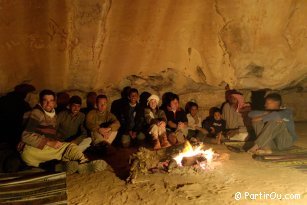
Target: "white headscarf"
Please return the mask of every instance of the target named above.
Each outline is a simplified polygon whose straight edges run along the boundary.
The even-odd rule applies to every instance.
[[[156,100],[156,101],[158,105],[160,100],[158,96],[153,94],[153,95],[150,96],[147,100],[147,105],[149,105],[149,102],[152,100]]]

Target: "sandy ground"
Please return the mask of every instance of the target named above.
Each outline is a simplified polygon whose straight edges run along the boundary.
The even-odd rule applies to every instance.
[[[270,163],[259,162],[252,159],[250,155],[246,153],[231,153],[222,145],[212,145],[213,149],[225,153],[230,153],[230,159],[223,162],[212,170],[196,173],[192,171],[167,174],[151,174],[139,177],[136,184],[127,184],[112,172],[108,171],[86,175],[80,175],[76,174],[69,176],[67,180],[69,204],[91,204],[95,205],[104,204],[112,204],[116,205],[123,204],[144,204],[148,205],[155,204],[230,204],[307,204],[307,172]],[[295,144],[307,148],[307,123],[297,123],[296,129],[300,139]],[[271,197],[288,194],[300,194],[301,199],[295,200],[288,200],[270,199],[270,196],[264,194],[272,194]],[[241,199],[236,201],[235,197],[237,192],[241,193]],[[127,160],[128,156],[123,156],[123,160]],[[256,196],[256,194],[263,194],[261,199],[260,195]],[[248,193],[251,196],[245,198]]]

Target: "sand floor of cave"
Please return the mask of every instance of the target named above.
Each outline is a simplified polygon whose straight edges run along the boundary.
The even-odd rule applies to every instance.
[[[224,162],[214,170],[199,174],[190,173],[180,174],[153,174],[139,177],[136,184],[130,184],[126,185],[124,181],[115,176],[115,174],[107,171],[88,175],[81,175],[75,174],[67,178],[68,198],[69,204],[112,204],[116,205],[123,204],[179,204],[258,204],[262,203],[267,204],[307,204],[307,173],[293,168],[286,167],[271,163],[260,162],[253,160],[249,154],[245,153],[231,153],[223,145],[212,145],[213,149],[230,154],[230,159]],[[275,192],[278,194],[301,194],[301,199],[297,200],[282,200],[260,199],[260,195],[256,200],[248,199],[235,200],[234,196],[236,192],[240,192],[244,195],[247,191],[251,194],[263,194]],[[295,144],[307,148],[307,123],[296,123],[296,129],[300,139]]]

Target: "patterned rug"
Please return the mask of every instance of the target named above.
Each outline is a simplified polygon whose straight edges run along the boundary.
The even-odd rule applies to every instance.
[[[302,171],[307,173],[307,148],[305,148],[297,146],[293,146],[289,148],[289,149],[281,151],[276,151],[271,154],[263,155],[253,155],[252,159],[259,161],[267,163],[274,163],[282,166],[289,167],[301,170]],[[229,150],[233,152],[240,153],[246,153],[246,151],[254,144],[251,142],[225,142],[224,144],[227,148]]]
[[[11,174],[0,174],[0,204],[20,205],[35,204],[54,204],[58,205],[67,204],[66,181],[66,172],[59,173],[55,173],[37,172],[26,171],[26,172],[15,173]]]

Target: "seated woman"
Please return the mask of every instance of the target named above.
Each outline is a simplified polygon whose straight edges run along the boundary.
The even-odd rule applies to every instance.
[[[191,101],[187,103],[185,108],[186,108],[187,117],[188,121],[188,137],[187,135],[188,140],[193,141],[203,141],[204,138],[207,133],[208,135],[208,132],[204,129],[202,127],[201,122],[202,124],[200,116],[198,114],[198,104],[194,102]]]
[[[166,120],[167,122],[166,116],[163,110],[160,110],[158,107],[159,101],[159,97],[156,95],[152,95],[148,98],[147,103],[148,108],[145,108],[145,120],[149,128],[149,133],[153,141],[154,145],[153,149],[158,149],[171,146],[167,139],[166,128]]]

